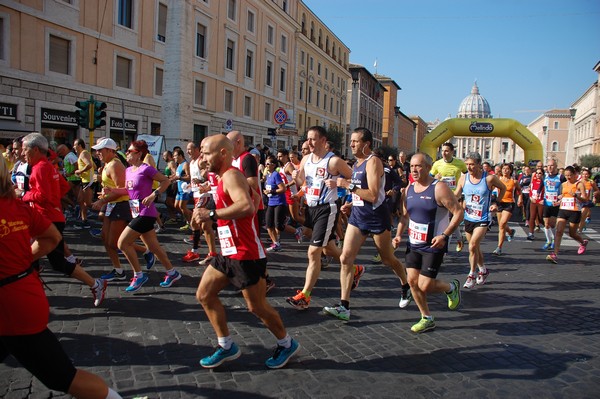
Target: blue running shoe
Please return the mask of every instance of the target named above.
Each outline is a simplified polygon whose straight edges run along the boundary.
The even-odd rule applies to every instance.
[[[159,285],[164,288],[168,288],[171,287],[174,282],[178,280],[182,277],[180,273],[177,271],[172,275],[166,274],[163,283],[162,281]]]
[[[149,279],[149,278],[145,273],[141,275],[143,276],[138,278],[139,277],[134,276],[134,277],[131,281],[130,285],[124,290],[127,292],[135,292],[139,290]]]
[[[117,272],[115,268],[109,273],[105,274],[101,276],[101,279],[108,281],[119,280],[123,281],[126,280],[126,273],[123,271],[120,273]]]
[[[89,232],[91,236],[97,238],[101,238],[101,234],[102,230],[97,228],[93,228],[89,230]]]
[[[287,364],[290,359],[300,348],[300,346],[296,340],[292,339],[291,342],[291,347],[287,348],[281,346],[277,346],[272,356],[265,363],[268,368],[273,369],[278,369],[283,367]]]
[[[233,342],[230,349],[226,350],[220,346],[218,346],[215,352],[211,355],[200,360],[200,365],[205,368],[215,368],[227,361],[231,361],[236,359],[241,356],[241,352],[238,346]]]
[[[554,240],[553,240],[550,246],[550,250],[554,250],[555,246]]]
[[[146,265],[146,269],[149,270],[153,267],[156,261],[156,257],[155,256],[152,252],[148,252],[143,254],[144,258],[145,259],[147,263]]]
[[[552,243],[548,241],[543,245],[542,249],[545,250],[550,250],[551,248]]]

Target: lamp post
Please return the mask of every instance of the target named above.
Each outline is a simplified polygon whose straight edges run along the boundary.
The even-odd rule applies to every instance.
[[[572,136],[574,133],[574,119],[576,112],[576,108],[569,108],[570,117],[568,133],[565,157],[565,166],[573,164],[577,160],[572,158],[576,155],[574,149],[574,142]]]
[[[399,144],[399,132],[398,121],[400,113],[400,107],[398,106],[394,106],[394,113],[395,117],[394,126],[394,133],[393,146],[398,148]]]
[[[360,78],[360,67],[351,67],[350,70],[352,81],[352,94],[351,98],[350,121],[350,131],[352,131],[358,127],[359,116],[360,108],[359,110],[360,96],[359,80]],[[347,154],[347,150],[349,147],[349,139],[347,134],[345,131],[344,136],[344,147],[346,150],[346,156]]]

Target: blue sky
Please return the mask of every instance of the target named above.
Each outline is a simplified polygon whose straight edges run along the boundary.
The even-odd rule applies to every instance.
[[[444,120],[449,113],[455,118],[460,103],[470,92],[473,82],[477,80],[480,92],[489,101],[493,117],[513,118],[526,125],[546,110],[557,108],[567,108],[585,92],[599,77],[592,69],[600,59],[600,0],[594,0],[390,0],[304,0],[305,4],[318,16],[351,51],[350,62],[360,64],[375,73],[374,63],[377,58],[377,73],[391,77],[403,89],[399,92],[398,104],[405,115],[420,115],[425,121]]]

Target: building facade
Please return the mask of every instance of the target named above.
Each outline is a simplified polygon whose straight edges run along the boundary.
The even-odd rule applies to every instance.
[[[570,108],[574,111],[573,124],[568,147],[567,162],[572,163],[579,163],[580,156],[587,155],[600,155],[600,124],[598,120],[600,113],[600,92],[599,88],[600,78],[600,62],[594,66],[594,71],[598,73],[598,80],[591,85],[582,96],[575,101]]]
[[[566,162],[568,134],[572,127],[571,115],[569,109],[554,109],[544,113],[531,122],[527,127],[532,133],[538,137],[542,144],[544,156],[544,164],[549,159],[556,159],[558,167],[564,167],[570,164]],[[523,159],[522,150],[521,153],[519,160]]]
[[[78,127],[74,103],[93,95],[95,99],[107,103],[106,126],[95,131],[95,137],[111,136],[123,145],[140,133],[164,135],[168,148],[193,140],[197,142],[207,135],[241,129],[248,145],[260,143],[273,147],[286,147],[296,143],[307,123],[345,128],[349,49],[299,0],[20,0],[7,0],[0,3],[0,109],[6,109],[6,116],[0,119],[0,133],[16,136],[32,131],[40,131],[57,144],[79,137],[89,141],[87,131]],[[310,61],[313,66],[311,85],[297,78]],[[303,102],[310,87],[313,92],[310,101]]]
[[[399,85],[391,78],[383,75],[375,74],[374,76],[383,86],[387,90],[384,92],[383,107],[382,134],[382,145],[384,146],[397,147],[400,139],[398,126],[400,114],[400,109],[397,105],[398,93],[401,89]]]

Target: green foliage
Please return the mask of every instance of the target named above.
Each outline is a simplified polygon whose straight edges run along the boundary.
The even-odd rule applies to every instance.
[[[600,155],[587,154],[587,155],[580,156],[579,161],[579,165],[587,168],[591,170],[593,168],[600,167]]]

